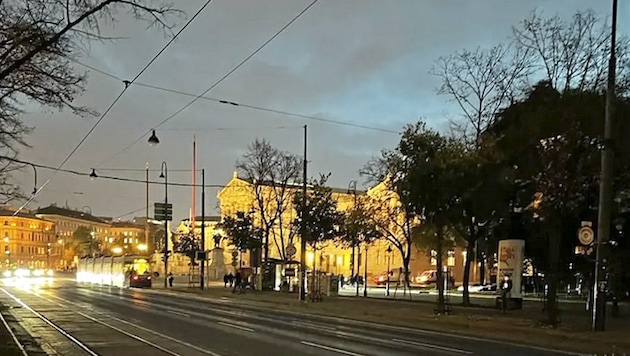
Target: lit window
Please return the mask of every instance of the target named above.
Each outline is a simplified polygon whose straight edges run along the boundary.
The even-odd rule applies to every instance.
[[[452,251],[448,251],[447,260],[447,266],[451,267],[455,266],[455,251],[451,250]]]

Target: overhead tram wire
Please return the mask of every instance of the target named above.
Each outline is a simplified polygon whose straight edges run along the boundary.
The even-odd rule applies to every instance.
[[[109,162],[122,154],[137,144],[147,135],[151,133],[151,131],[161,126],[175,117],[199,100],[225,80],[235,72],[275,39],[319,1],[317,0],[313,0],[313,1],[281,28],[277,32],[239,63],[204,91],[197,95],[189,102],[183,106],[174,113],[160,122],[147,132],[144,133],[130,144],[124,148],[119,152],[110,158],[104,161],[100,164],[95,167],[97,167]]]
[[[230,104],[234,106],[277,114],[305,119],[338,125],[364,129],[369,130],[395,134],[399,134],[398,131],[366,125],[359,124],[343,121],[323,118],[274,109],[264,107],[260,106],[252,105],[204,96],[200,98],[202,99],[224,104]],[[135,83],[135,85],[151,89],[168,92],[184,96],[196,96],[195,94],[143,83]]]
[[[363,129],[392,134],[399,134],[399,131],[378,127],[353,123],[348,121],[344,121],[324,118],[297,113],[260,106],[252,105],[244,103],[240,103],[206,96],[202,96],[201,99],[223,104],[230,104],[237,107],[241,107],[249,109],[304,119],[337,125]],[[150,84],[135,81],[134,85],[146,88],[184,96],[197,97],[197,94]],[[81,62],[76,61],[74,62],[103,75],[112,78],[116,80],[120,80],[117,76]],[[215,131],[230,130],[238,130],[241,128],[214,128],[209,130]],[[295,127],[276,127],[279,128],[298,128],[302,130],[303,126]],[[266,128],[254,128],[257,130]],[[246,130],[251,128],[242,128]]]
[[[144,179],[138,179],[105,175],[98,175],[94,176],[90,173],[82,172],[74,170],[66,169],[45,165],[7,157],[0,157],[0,159],[5,159],[20,164],[30,165],[42,169],[53,170],[53,171],[91,178],[98,179],[112,180],[124,182],[129,182],[146,184],[148,180]],[[169,186],[186,187],[202,187],[201,184],[182,183],[172,182],[174,183],[169,182]],[[221,184],[204,184],[205,188],[225,188],[225,185]],[[164,181],[149,181],[149,184],[164,186]]]
[[[179,36],[198,16],[213,0],[207,0],[197,11],[184,25],[140,71],[136,75],[131,81],[123,81],[124,87],[122,90],[88,131],[78,143],[58,166],[52,174],[23,205],[18,208],[13,215],[17,215],[22,210],[49,184],[51,180],[56,174],[70,159],[79,149],[118,102],[123,96],[131,84],[133,84],[165,51]]]

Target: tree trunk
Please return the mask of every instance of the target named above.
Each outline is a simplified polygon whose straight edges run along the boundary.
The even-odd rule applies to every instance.
[[[438,292],[438,303],[436,312],[441,315],[445,310],[444,286],[443,265],[443,227],[438,226],[436,237],[437,238],[436,251],[437,252],[436,259],[436,280]]]
[[[409,268],[410,256],[409,254],[405,256],[403,256],[403,258],[404,282],[408,290],[409,289],[410,291],[411,287],[409,277],[410,273]]]
[[[559,321],[559,310],[557,300],[558,287],[559,281],[558,274],[559,256],[561,240],[561,232],[560,228],[563,224],[556,223],[552,223],[548,232],[549,254],[549,277],[548,282],[549,284],[547,300],[547,309],[546,307],[548,323],[554,327],[558,325]]]
[[[470,274],[474,253],[474,242],[471,242],[475,239],[469,238],[466,251],[466,258],[464,267],[463,282],[463,288],[462,305],[470,305],[469,283],[470,279]]]

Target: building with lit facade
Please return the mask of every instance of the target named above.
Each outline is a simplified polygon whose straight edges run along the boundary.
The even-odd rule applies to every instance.
[[[71,242],[75,231],[81,226],[83,226],[90,230],[94,239],[100,243],[103,248],[107,248],[110,234],[110,224],[100,218],[95,217],[90,213],[60,207],[53,205],[39,209],[33,214],[37,217],[54,223],[54,231],[55,241],[61,246],[64,253],[62,260],[62,264],[66,267],[72,266],[77,256],[71,256],[68,252],[67,244]]]
[[[22,212],[15,214],[15,211],[4,208],[0,208],[1,233],[4,257],[2,267],[6,269],[14,267],[21,268],[46,269],[53,269],[59,266],[61,254],[61,247],[56,243],[56,235],[53,222],[42,219],[30,213]]]
[[[131,222],[121,221],[114,221],[110,223],[109,233],[107,236],[107,243],[111,251],[116,254],[125,253],[146,253],[148,246],[148,232],[146,226]]]
[[[315,265],[317,270],[332,274],[341,274],[349,276],[359,268],[359,274],[364,276],[366,264],[368,281],[370,284],[374,277],[386,272],[389,264],[390,270],[397,270],[403,266],[402,253],[387,239],[383,238],[374,242],[368,246],[363,245],[358,247],[353,255],[352,249],[340,246],[334,242],[329,242],[318,247],[317,251],[308,248],[306,252],[307,264],[310,270]],[[296,185],[287,189],[289,197],[285,198],[285,207],[281,216],[271,234],[269,241],[269,261],[290,261],[297,264],[300,254],[300,237],[289,227],[296,215],[292,195],[301,191],[301,186]],[[235,172],[231,180],[217,195],[222,217],[233,216],[238,211],[253,214],[255,224],[260,227],[261,217],[255,206],[256,201],[253,182],[240,176]],[[365,191],[354,192],[347,189],[333,188],[332,195],[337,202],[339,211],[348,211],[353,207],[356,199],[364,199],[369,204],[383,204],[384,195],[391,196],[393,192],[388,190],[386,184],[381,183]],[[436,260],[414,245],[410,249],[410,259],[409,268],[412,282],[425,271],[435,269]],[[443,265],[448,266],[456,281],[461,281],[463,276],[464,252],[462,248],[457,247],[446,254]],[[275,199],[274,187],[270,185],[259,185],[259,196]],[[295,247],[296,254],[288,256],[286,252],[289,245]],[[398,238],[406,250],[406,238]],[[276,271],[278,276],[282,275],[282,271]],[[273,207],[273,203],[265,206]],[[389,247],[392,252],[387,252]]]

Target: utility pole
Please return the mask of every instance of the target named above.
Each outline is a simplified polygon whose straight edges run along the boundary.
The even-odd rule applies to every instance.
[[[598,219],[598,228],[596,246],[595,279],[593,291],[594,301],[592,311],[592,331],[605,331],[607,278],[605,269],[611,224],[611,214],[613,198],[614,150],[613,130],[615,93],[616,59],[615,51],[616,41],[617,11],[618,1],[613,0],[610,56],[608,68],[603,149],[601,156],[601,166],[599,200]]]
[[[205,287],[205,265],[207,260],[205,242],[205,169],[202,169],[201,172],[202,177],[201,179],[202,183],[201,192],[201,250],[203,253],[203,260],[201,261],[200,272],[200,288],[202,291]]]
[[[149,243],[148,245],[149,239],[149,164],[147,161],[146,166],[146,176],[145,174],[146,182],[145,190],[146,192],[146,200],[145,221],[145,244],[147,247],[147,253],[149,253],[148,246],[149,248]]]
[[[305,217],[306,211],[307,177],[307,167],[308,163],[307,158],[307,125],[304,125],[303,154],[303,163],[302,202],[302,217],[301,226],[303,234],[306,230],[306,221]],[[301,283],[300,287],[299,300],[306,301],[306,284],[307,286],[306,277],[306,240],[304,236],[300,236],[300,276]]]
[[[352,235],[352,252],[351,254],[352,258],[352,263],[351,280],[357,277],[355,280],[356,284],[356,296],[359,296],[359,286],[358,279],[360,264],[360,258],[357,258],[357,252],[360,256],[360,249],[357,245],[357,235],[356,237],[357,232],[353,230]],[[353,196],[354,200],[353,204],[353,208],[356,212],[357,204],[357,180],[351,180],[349,184],[349,192],[351,189]],[[356,269],[357,271],[355,276],[355,263],[356,265]]]

